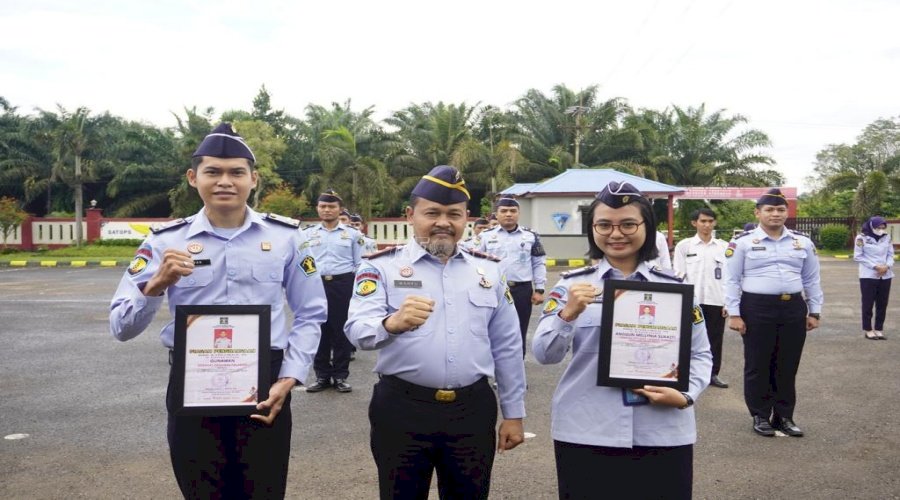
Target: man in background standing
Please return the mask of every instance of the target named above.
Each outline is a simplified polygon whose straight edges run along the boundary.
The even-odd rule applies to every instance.
[[[712,374],[710,384],[720,388],[727,388],[728,384],[718,376],[721,366],[724,325],[727,314],[724,308],[723,274],[726,259],[725,254],[727,243],[723,240],[712,237],[716,223],[716,213],[708,208],[701,208],[691,213],[691,224],[697,231],[696,235],[678,243],[675,248],[674,269],[677,274],[685,277],[685,283],[694,284],[694,295],[701,308],[706,321],[707,333],[713,357]]]

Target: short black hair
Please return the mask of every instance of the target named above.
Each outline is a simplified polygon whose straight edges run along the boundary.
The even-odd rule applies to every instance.
[[[639,249],[638,256],[638,262],[645,262],[658,258],[659,254],[656,244],[656,221],[650,201],[642,196],[632,198],[635,200],[628,204],[637,204],[644,222],[638,230],[644,229],[646,235],[644,245]],[[589,208],[588,213],[590,217],[590,229],[587,235],[589,250],[589,257],[592,259],[602,259],[604,255],[603,251],[597,246],[594,240],[593,220],[596,207],[603,202],[599,199],[595,199]]]
[[[204,156],[196,156],[191,158],[191,169],[196,172],[197,169],[203,160]],[[251,171],[255,169],[255,162],[249,159],[243,158],[247,160],[249,167]]]
[[[700,215],[705,215],[714,219],[718,218],[715,213],[712,209],[705,207],[693,211],[690,216],[690,220],[694,221],[698,220]]]

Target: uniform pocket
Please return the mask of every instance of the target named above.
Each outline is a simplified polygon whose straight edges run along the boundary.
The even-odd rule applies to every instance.
[[[279,264],[254,264],[250,270],[255,281],[260,282],[283,282],[283,266]]]
[[[175,287],[182,288],[187,288],[202,287],[207,285],[213,280],[213,273],[211,268],[207,268],[194,268],[193,272],[190,275],[181,277],[174,285]]]
[[[491,289],[471,289],[468,293],[469,302],[473,307],[471,308],[470,329],[474,336],[483,337],[488,337],[488,326],[491,316],[499,303],[496,293]]]

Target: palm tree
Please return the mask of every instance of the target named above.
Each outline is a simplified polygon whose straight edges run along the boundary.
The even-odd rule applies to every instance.
[[[530,180],[557,174],[569,168],[591,165],[603,165],[609,162],[627,159],[633,148],[634,137],[628,132],[620,130],[620,120],[628,109],[623,99],[615,98],[601,102],[598,96],[598,88],[595,84],[579,92],[574,91],[561,84],[553,87],[551,97],[535,89],[530,90],[514,104],[517,129],[512,138],[528,161],[534,174]]]

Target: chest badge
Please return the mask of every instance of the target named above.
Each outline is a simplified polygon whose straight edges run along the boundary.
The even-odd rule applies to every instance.
[[[798,240],[794,240],[793,243],[793,248],[796,249],[802,249],[803,247],[800,241]]]
[[[348,231],[344,230],[341,234],[341,239],[350,239],[350,235]]]
[[[202,252],[203,250],[203,245],[199,242],[193,241],[195,242],[189,242],[187,246],[187,251],[192,254],[198,254]]]
[[[485,271],[484,268],[480,267],[476,267],[476,271],[478,275],[483,276],[485,275]]]
[[[752,242],[754,244],[759,244],[760,242],[760,240],[758,239],[753,239]]]
[[[484,288],[488,289],[492,287],[492,283],[489,281],[483,276],[482,276],[479,282],[479,285]]]
[[[261,242],[260,246],[262,251],[271,251],[272,247],[272,246],[271,242]]]
[[[401,267],[399,271],[400,276],[407,278],[413,276],[414,272],[413,268],[410,266],[406,265],[406,266]]]

